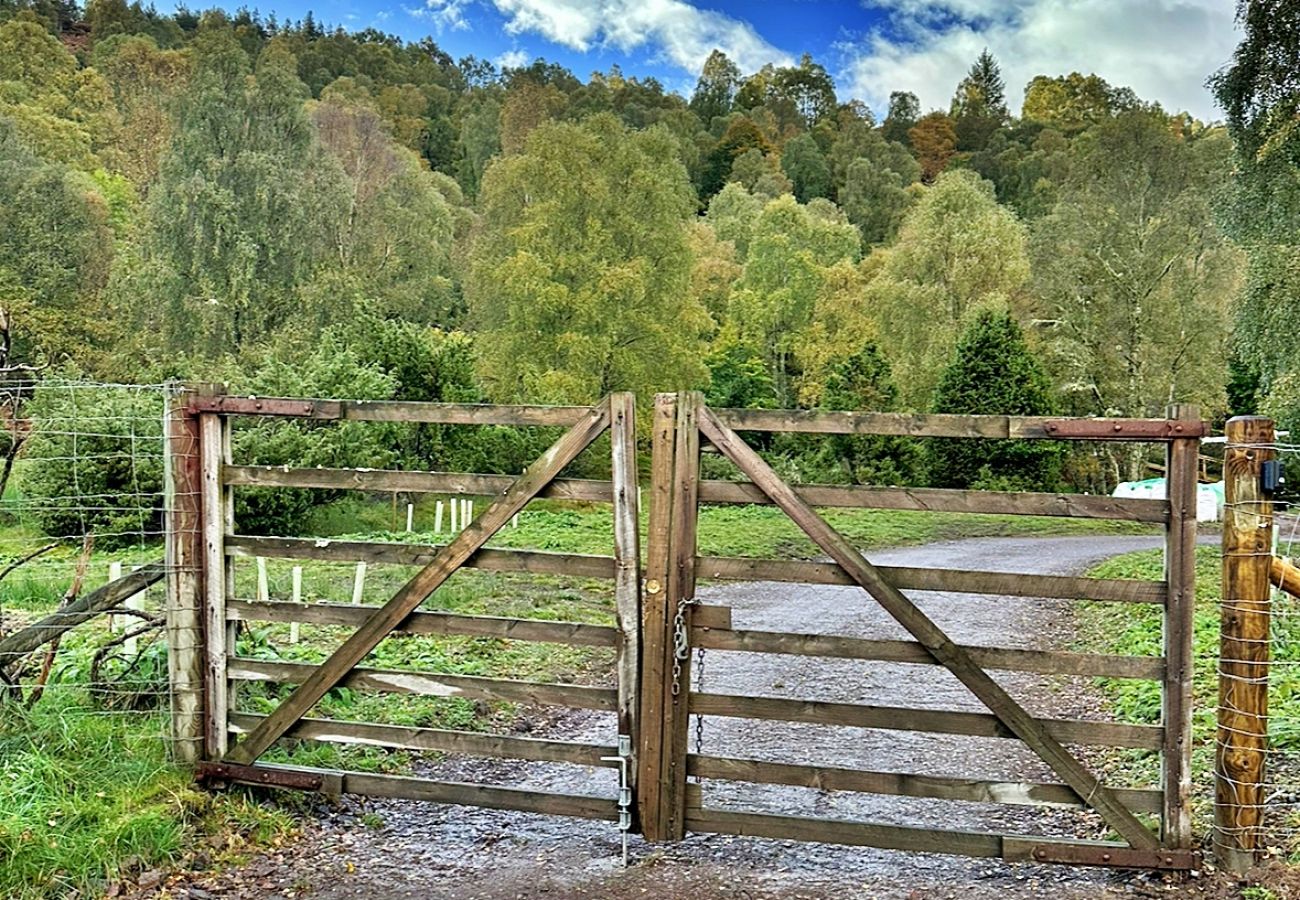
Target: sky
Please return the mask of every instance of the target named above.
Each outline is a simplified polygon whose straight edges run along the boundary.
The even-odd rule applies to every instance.
[[[320,23],[355,29],[371,27],[412,40],[428,35],[455,58],[471,54],[504,65],[524,65],[539,57],[565,65],[581,78],[618,64],[626,75],[657,77],[667,88],[689,95],[704,59],[717,46],[748,74],[766,63],[789,64],[806,51],[830,71],[842,99],[864,99],[882,118],[891,90],[916,92],[924,109],[947,108],[956,85],[979,52],[987,47],[1000,61],[1012,110],[1018,110],[1025,84],[1036,74],[1097,73],[1113,84],[1132,87],[1142,99],[1159,101],[1168,111],[1186,111],[1205,121],[1221,118],[1204,86],[1207,76],[1228,63],[1241,34],[1234,25],[1234,0],[788,0],[370,0],[261,0],[259,12],[297,20],[310,9]]]

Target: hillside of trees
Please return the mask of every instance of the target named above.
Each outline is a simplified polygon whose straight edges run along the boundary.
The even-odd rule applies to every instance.
[[[1170,401],[1197,402],[1211,417],[1263,408],[1294,418],[1300,413],[1300,349],[1268,335],[1296,332],[1297,233],[1296,23],[1251,23],[1236,62],[1213,80],[1228,124],[1209,126],[1092,75],[1045,73],[1029,82],[1021,110],[1010,110],[996,59],[980,54],[944,109],[924,111],[913,94],[894,92],[886,111],[839,100],[830,74],[812,58],[747,74],[715,50],[688,99],[615,69],[583,78],[545,61],[505,71],[474,57],[454,61],[434,43],[217,11],[161,14],[125,0],[0,0],[0,364],[104,381],[227,380],[236,390],[460,401],[591,402],[609,390],[702,389],[715,405],[1157,416]],[[764,447],[819,480],[1104,489],[1143,472],[1139,458],[992,452],[983,463],[942,448],[851,438],[836,444]],[[262,461],[346,462],[340,455],[444,467],[454,454],[515,465],[531,450],[510,433],[484,434],[473,447],[424,432],[368,444],[311,435],[250,445]]]

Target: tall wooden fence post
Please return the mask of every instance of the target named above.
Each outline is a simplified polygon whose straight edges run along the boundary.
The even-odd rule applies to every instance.
[[[223,482],[223,467],[229,463],[230,449],[229,422],[222,413],[204,412],[199,415],[201,508],[204,585],[206,724],[205,754],[208,759],[219,759],[226,754],[228,743],[229,681],[227,673],[227,658],[232,648],[234,630],[226,615],[226,600],[233,592],[233,570],[226,555],[225,536],[233,525],[233,494]],[[218,393],[219,388],[206,385],[202,392],[208,394]]]
[[[198,417],[188,408],[193,392],[185,386],[169,386],[165,419],[167,450],[165,461],[165,499],[166,567],[165,613],[171,706],[172,753],[179,762],[189,764],[201,759],[204,741],[204,651],[201,507],[200,441]]]
[[[1271,587],[1269,574],[1272,557],[1273,513],[1268,487],[1263,481],[1268,464],[1276,459],[1274,424],[1271,419],[1246,415],[1227,421],[1224,469],[1225,503],[1223,522],[1223,581],[1219,673],[1219,694],[1216,765],[1215,852],[1223,867],[1238,873],[1252,867],[1257,850],[1264,799],[1265,762],[1267,749]]]
[[[1165,568],[1168,596],[1164,611],[1163,634],[1166,669],[1162,695],[1162,719],[1165,731],[1162,752],[1162,841],[1165,847],[1188,849],[1193,845],[1190,810],[1193,677],[1193,636],[1195,601],[1195,553],[1197,533],[1199,437],[1171,439],[1166,450],[1166,494],[1170,512],[1166,531]],[[1171,405],[1166,412],[1177,430],[1180,422],[1200,424],[1200,409],[1193,405]]]

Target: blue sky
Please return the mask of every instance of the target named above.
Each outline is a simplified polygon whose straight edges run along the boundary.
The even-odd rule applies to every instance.
[[[517,66],[540,56],[571,68],[580,78],[616,63],[628,74],[657,76],[668,88],[688,93],[703,60],[714,46],[722,48],[748,73],[766,62],[785,63],[808,51],[833,74],[842,99],[857,97],[882,113],[891,90],[914,90],[926,108],[946,106],[955,86],[974,57],[987,46],[1001,62],[1011,103],[1018,108],[1024,84],[1034,75],[1092,71],[1172,110],[1186,110],[1205,120],[1218,117],[1203,83],[1208,75],[1228,62],[1239,37],[1234,25],[1232,0],[795,0],[780,2],[724,0],[295,0],[262,0],[261,12],[297,19],[310,9],[321,22],[355,28],[373,27],[413,40],[428,34],[456,58],[469,54]]]

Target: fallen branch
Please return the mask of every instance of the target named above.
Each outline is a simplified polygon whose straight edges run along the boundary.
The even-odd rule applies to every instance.
[[[127,599],[163,579],[166,572],[165,564],[160,560],[151,563],[78,599],[66,608],[43,618],[37,622],[0,640],[0,668],[5,668],[32,651],[74,627],[122,603]]]

